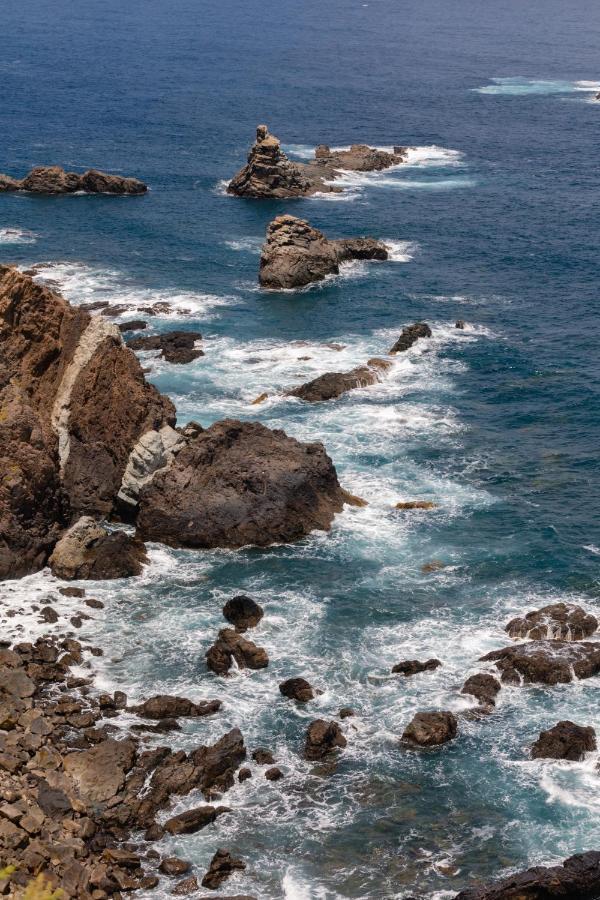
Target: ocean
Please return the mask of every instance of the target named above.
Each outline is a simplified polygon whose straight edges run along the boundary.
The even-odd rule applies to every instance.
[[[80,172],[91,167],[142,178],[151,188],[143,197],[0,195],[0,260],[30,266],[74,303],[105,300],[128,308],[166,300],[171,310],[152,319],[153,330],[200,329],[206,355],[186,366],[171,365],[144,353],[150,379],[176,402],[179,424],[195,419],[205,426],[225,416],[260,421],[303,440],[323,440],[345,488],[369,501],[338,516],[330,533],[264,551],[178,551],[151,544],[150,564],[140,578],[84,585],[106,604],[79,632],[106,651],[97,664],[99,687],[125,690],[133,702],[158,692],[224,700],[220,715],[187,723],[166,742],[191,749],[239,724],[249,748],[270,747],[286,778],[268,783],[260,770],[224,798],[234,812],[196,835],[166,839],[158,848],[189,858],[201,875],[217,847],[225,847],[248,864],[225,887],[266,900],[449,898],[476,878],[484,879],[600,846],[598,754],[580,763],[530,761],[528,750],[540,731],[565,718],[600,729],[597,679],[552,687],[504,687],[493,716],[460,720],[458,739],[434,752],[408,751],[398,740],[417,709],[467,710],[473,705],[459,690],[484,653],[510,643],[503,627],[512,616],[563,599],[600,614],[600,559],[599,170],[600,6],[591,0],[482,3],[471,0],[194,1],[190,0],[4,0],[0,88],[2,127],[0,171],[21,178],[33,165],[57,164]],[[227,197],[223,184],[240,168],[262,121],[294,159],[306,159],[316,144],[409,145],[408,164],[377,174],[346,176],[343,194],[276,203]],[[298,292],[265,293],[257,285],[258,256],[268,221],[286,211],[302,217],[332,237],[371,235],[393,244],[391,261],[345,266],[339,276]],[[206,671],[204,654],[224,622],[220,607],[235,593],[248,593],[264,606],[265,617],[252,637],[270,654],[269,668],[220,680]],[[405,324],[429,322],[434,335],[400,356],[379,384],[320,405],[282,397],[279,391],[327,371],[344,371],[390,349]],[[1,586],[3,639],[19,639],[46,631],[28,605],[56,592],[58,583],[47,571]],[[335,717],[343,705],[356,711],[343,725],[348,744],[335,764],[317,767],[300,757],[308,721]],[[324,693],[302,710],[279,696],[278,682],[302,674]],[[439,657],[443,667],[406,680],[389,674],[399,660]],[[397,511],[397,501],[433,500],[433,511]],[[76,601],[61,596],[61,629]],[[167,881],[147,897],[170,897]],[[194,805],[195,796],[179,800],[175,813]]]

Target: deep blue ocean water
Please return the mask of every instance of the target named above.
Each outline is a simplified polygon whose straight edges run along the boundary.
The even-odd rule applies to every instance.
[[[449,897],[472,881],[600,846],[600,784],[595,753],[581,764],[530,762],[527,749],[540,731],[564,717],[600,728],[595,680],[550,689],[505,687],[493,717],[461,722],[459,739],[438,752],[412,753],[397,740],[416,709],[468,709],[458,690],[484,652],[508,643],[502,627],[513,615],[562,598],[600,612],[598,265],[600,104],[591,101],[599,86],[600,7],[593,0],[481,3],[474,0],[247,2],[5,0],[3,54],[0,63],[0,170],[21,177],[32,165],[56,163],[80,171],[91,166],[144,178],[152,190],[143,198],[0,196],[0,259],[26,265],[48,263],[40,272],[75,302],[103,299],[133,307],[167,299],[174,311],[152,321],[157,330],[180,327],[202,330],[206,356],[183,368],[150,360],[152,380],[178,403],[179,419],[257,418],[302,439],[323,439],[345,487],[370,502],[338,517],[331,533],[268,551],[194,553],[153,547],[151,564],[140,580],[92,586],[107,608],[84,632],[105,649],[100,682],[137,698],[161,691],[224,699],[224,714],[185,728],[173,741],[192,748],[239,723],[250,747],[272,747],[287,778],[272,785],[260,771],[226,796],[235,811],[212,828],[163,846],[192,859],[201,875],[218,845],[240,854],[248,865],[226,892],[295,899]],[[350,180],[342,197],[265,204],[226,197],[222,185],[243,163],[257,124],[265,121],[292,155],[302,159],[318,143],[416,146],[406,168]],[[258,250],[269,219],[283,211],[301,215],[332,236],[371,235],[395,242],[396,261],[348,268],[340,278],[300,293],[269,294],[256,289]],[[206,674],[203,655],[220,626],[223,600],[241,590],[256,596],[267,612],[255,636],[272,658],[268,670],[222,681]],[[386,353],[404,325],[420,320],[430,322],[434,335],[401,358],[381,385],[312,407],[273,396],[279,388]],[[344,725],[349,745],[331,771],[313,767],[299,758],[306,723],[347,705],[358,713]],[[278,681],[300,673],[325,692],[309,709],[299,710],[278,697]],[[56,582],[46,573],[3,587],[5,610],[53,591]],[[406,681],[388,677],[394,661],[439,656],[444,667]],[[402,499],[432,499],[439,509],[424,513],[396,513],[393,504]],[[25,614],[2,625],[8,634],[36,627]],[[264,405],[250,405],[263,390],[273,394]],[[435,559],[445,566],[426,574],[421,567]]]

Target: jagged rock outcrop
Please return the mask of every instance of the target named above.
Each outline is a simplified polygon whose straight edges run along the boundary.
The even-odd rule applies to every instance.
[[[226,879],[235,871],[245,870],[246,865],[241,859],[233,857],[226,849],[219,848],[214,855],[209,865],[209,867],[201,882],[202,886],[216,891]]]
[[[461,693],[475,697],[482,706],[495,706],[496,698],[501,689],[501,685],[497,678],[488,673],[477,673],[466,680],[461,690]]]
[[[324,279],[328,275],[338,274],[341,263],[355,259],[386,260],[390,254],[384,243],[371,238],[329,240],[321,231],[312,227],[308,222],[290,215],[282,215],[274,219],[268,226],[266,240],[261,251],[259,278],[261,286],[272,289],[286,289],[299,288]]]
[[[525,616],[515,618],[507,624],[505,629],[511,638],[520,639],[528,638],[533,640],[548,639],[577,641],[588,637],[595,633],[598,627],[598,621],[595,616],[587,612],[581,607],[577,605],[561,602],[528,612]]]
[[[425,661],[413,660],[406,660],[396,664],[392,668],[392,674],[400,674],[405,677],[409,677],[427,671],[432,671],[440,667],[442,663],[438,658],[432,658]]]
[[[124,177],[110,174],[95,170],[89,170],[82,174],[67,172],[59,166],[41,166],[33,168],[27,176],[20,180],[4,175],[0,175],[0,192],[22,191],[43,194],[71,194],[80,192],[89,193],[119,194],[136,195],[145,193],[148,189],[146,184],[136,178]]]
[[[207,665],[210,670],[220,675],[227,675],[234,664],[239,668],[261,669],[267,667],[269,662],[267,653],[264,649],[240,635],[238,631],[228,628],[220,630],[216,641],[209,649],[206,654]]]
[[[304,755],[307,760],[313,761],[322,759],[332,752],[337,749],[342,749],[347,746],[347,741],[343,734],[339,725],[334,721],[327,721],[319,719],[312,722],[307,729],[306,739],[304,751]]]
[[[581,726],[564,719],[548,730],[542,731],[530,750],[532,759],[549,758],[576,761],[582,760],[586,752],[594,751],[597,747],[595,730],[590,726]]]
[[[441,745],[455,738],[458,730],[458,725],[456,717],[452,712],[446,711],[438,712],[417,712],[402,734],[402,741],[409,745],[417,747],[429,747]]]
[[[340,486],[332,463],[320,443],[302,444],[279,430],[271,430],[258,423],[224,420],[190,437],[168,468],[158,471],[152,479],[141,488],[139,496],[138,533],[142,539],[157,540],[172,546],[204,547],[241,547],[246,545],[267,546],[274,543],[296,541],[315,529],[328,530],[336,513],[341,511],[348,497]]]
[[[145,546],[139,539],[119,530],[109,531],[90,517],[85,516],[76,521],[59,539],[49,559],[49,564],[54,575],[66,579],[107,579],[128,577],[140,574],[147,557]]]
[[[193,702],[187,698],[169,695],[157,695],[148,699],[138,706],[130,707],[129,710],[147,718],[160,720],[167,718],[190,717],[202,717],[218,711],[221,707],[221,700]]]
[[[204,355],[204,351],[195,345],[203,338],[201,332],[177,330],[156,335],[140,336],[128,340],[128,347],[136,351],[159,350],[160,356],[168,362],[178,364],[188,363]]]
[[[421,322],[408,326],[404,327],[400,336],[393,346],[390,348],[389,353],[394,354],[408,350],[417,340],[424,338],[428,338],[432,337],[431,328],[425,323]]]
[[[562,865],[549,867],[537,866],[487,885],[477,886],[465,889],[456,895],[455,900],[556,900],[595,900],[600,894],[600,851],[590,851],[567,858]]]
[[[550,685],[561,683],[568,683],[575,678],[581,679],[590,677],[600,672],[600,642],[570,642],[554,640],[538,640],[493,651],[482,657],[481,661],[494,662],[501,675],[501,680],[506,683],[540,683]]]
[[[406,162],[408,148],[395,145],[391,151],[370,147],[364,144],[353,144],[347,149],[332,149],[327,145],[321,144],[315,148],[315,164],[331,173],[333,178],[338,170],[366,172],[380,171]]]

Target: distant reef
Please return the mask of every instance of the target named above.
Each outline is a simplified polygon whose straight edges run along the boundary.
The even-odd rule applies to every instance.
[[[59,166],[41,166],[33,168],[27,176],[19,180],[0,173],[0,192],[27,192],[46,195],[83,193],[94,194],[137,195],[145,193],[148,189],[146,184],[135,178],[118,176],[91,169],[82,174],[67,172]]]

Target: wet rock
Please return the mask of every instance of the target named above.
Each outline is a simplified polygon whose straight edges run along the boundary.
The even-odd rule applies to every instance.
[[[403,328],[401,335],[389,351],[390,354],[394,354],[408,350],[417,340],[432,337],[431,329],[425,322],[421,322]]]
[[[284,776],[283,772],[278,767],[274,766],[266,770],[265,775],[265,779],[269,781],[277,781],[283,778]]]
[[[464,330],[465,328],[465,321],[460,319],[456,321],[455,326],[456,328],[460,330]]]
[[[312,403],[317,402],[322,402],[334,399],[349,391],[377,383],[379,379],[377,372],[368,366],[361,366],[347,372],[332,372],[326,373],[296,388],[288,390],[286,394]]]
[[[224,420],[190,438],[169,467],[156,473],[150,482],[141,488],[139,499],[138,532],[143,539],[158,540],[173,546],[238,548],[247,545],[263,546],[297,540],[316,529],[328,530],[334,517],[343,507],[345,495],[338,482],[334,468],[321,443],[303,444],[289,437],[282,431],[273,431],[258,423]]]
[[[17,180],[0,174],[0,191],[23,191],[41,194],[70,194],[79,192],[90,193],[125,194],[141,194],[147,192],[147,186],[138,179],[113,175],[95,170],[89,170],[82,174],[67,172],[59,166],[37,166],[23,180]]]
[[[257,626],[263,617],[264,613],[262,607],[251,598],[244,595],[238,595],[227,601],[223,608],[223,614],[226,620],[232,624],[238,632],[244,632],[248,629]]]
[[[304,703],[314,699],[315,695],[314,691],[310,683],[305,679],[301,677],[294,677],[286,680],[279,685],[279,689],[282,695],[297,702]]]
[[[40,616],[43,621],[49,624],[55,624],[59,619],[58,615],[54,609],[49,606],[45,606],[40,611]]]
[[[349,707],[342,707],[339,711],[339,716],[342,720],[356,715],[355,711]]]
[[[202,880],[202,886],[216,891],[226,879],[235,871],[240,871],[246,869],[246,864],[240,859],[234,857],[226,850],[222,849],[218,849],[211,860],[208,870]]]
[[[197,879],[194,875],[188,878],[183,880],[176,885],[172,891],[172,895],[183,896],[188,896],[192,894],[195,894],[199,887]]]
[[[464,684],[461,693],[470,695],[476,697],[482,705],[494,706],[496,701],[496,697],[501,689],[501,684],[494,676],[486,673],[478,673],[468,678]]]
[[[104,603],[96,598],[87,598],[84,602],[90,608],[99,610],[104,608]]]
[[[121,531],[109,531],[89,516],[83,516],[63,535],[56,545],[49,561],[53,574],[57,577],[68,579],[99,579],[128,577],[140,574],[147,557],[144,545],[140,540]]]
[[[457,894],[455,900],[551,900],[561,898],[572,900],[591,900],[600,895],[600,852],[592,851],[570,857],[561,865],[549,867],[537,866],[490,884],[471,887]]]
[[[583,641],[578,643],[552,640],[548,641],[534,641],[504,648],[487,654],[480,660],[494,662],[501,674],[501,680],[517,684],[521,679],[526,683],[540,683],[550,685],[570,682],[574,678],[588,678],[600,672],[600,643]]]
[[[136,351],[159,350],[162,357],[168,362],[178,364],[188,363],[204,355],[204,351],[195,345],[203,338],[200,332],[178,330],[155,335],[134,337],[128,341],[128,347]]]
[[[68,586],[59,588],[59,593],[66,597],[75,598],[83,598],[86,593],[84,589],[75,587]]]
[[[455,738],[457,734],[457,720],[453,713],[446,711],[438,712],[418,712],[407,727],[402,736],[402,741],[412,746],[423,747],[439,746]]]
[[[425,661],[413,660],[408,660],[400,662],[394,665],[392,669],[392,674],[400,674],[407,677],[427,671],[433,671],[442,665],[441,660],[432,658]]]
[[[226,628],[220,631],[216,642],[206,653],[207,667],[218,675],[227,675],[234,664],[239,668],[261,669],[268,666],[268,656],[265,650],[243,637],[235,630]]]
[[[578,641],[590,636],[595,633],[598,627],[598,620],[579,606],[562,602],[546,606],[538,610],[531,611],[524,616],[515,618],[508,623],[505,629],[511,638],[518,639],[528,638],[534,640],[552,639]]]
[[[226,807],[216,807],[209,805],[205,805],[185,812],[170,818],[165,822],[163,827],[166,832],[172,835],[189,834],[195,833],[215,821],[218,816],[231,810]]]
[[[134,331],[143,330],[147,327],[147,323],[145,320],[141,320],[129,320],[125,322],[118,324],[119,330],[123,333]]]
[[[215,700],[195,703],[186,698],[168,695],[156,695],[131,710],[139,715],[153,719],[166,719],[182,717],[198,717],[211,714],[219,710],[221,706],[221,701]]]
[[[347,745],[347,741],[342,732],[340,727],[335,721],[315,720],[309,726],[307,731],[304,755],[307,760],[318,760],[323,758],[328,754],[338,748],[343,748]]]
[[[395,508],[399,510],[414,510],[418,509],[423,510],[429,510],[437,508],[438,504],[431,501],[417,500],[412,501],[402,501],[395,504]]]
[[[174,857],[167,857],[162,860],[158,868],[161,873],[170,876],[179,876],[187,873],[191,869],[191,864],[187,861]]]
[[[288,215],[282,215],[274,219],[267,228],[266,240],[261,251],[259,274],[259,282],[262,287],[273,289],[286,289],[299,288],[339,273],[340,263],[354,259],[369,260],[384,260],[388,258],[388,250],[385,244],[372,238],[366,238],[331,240],[304,220]]]
[[[253,760],[260,765],[271,765],[275,763],[275,760],[273,756],[272,752],[264,748],[258,748],[253,751],[251,755]]]
[[[328,170],[346,170],[364,172],[380,171],[406,162],[407,148],[398,146],[394,147],[392,152],[362,144],[354,144],[345,150],[332,150],[329,146],[321,144],[315,149],[315,159],[318,165]]]
[[[242,783],[252,777],[251,769],[247,767],[244,767],[239,770],[238,777],[238,782]]]
[[[567,720],[559,722],[550,729],[541,732],[539,737],[530,750],[532,759],[549,758],[576,761],[582,760],[586,752],[593,751],[597,749],[595,730],[589,726],[581,726]]]

